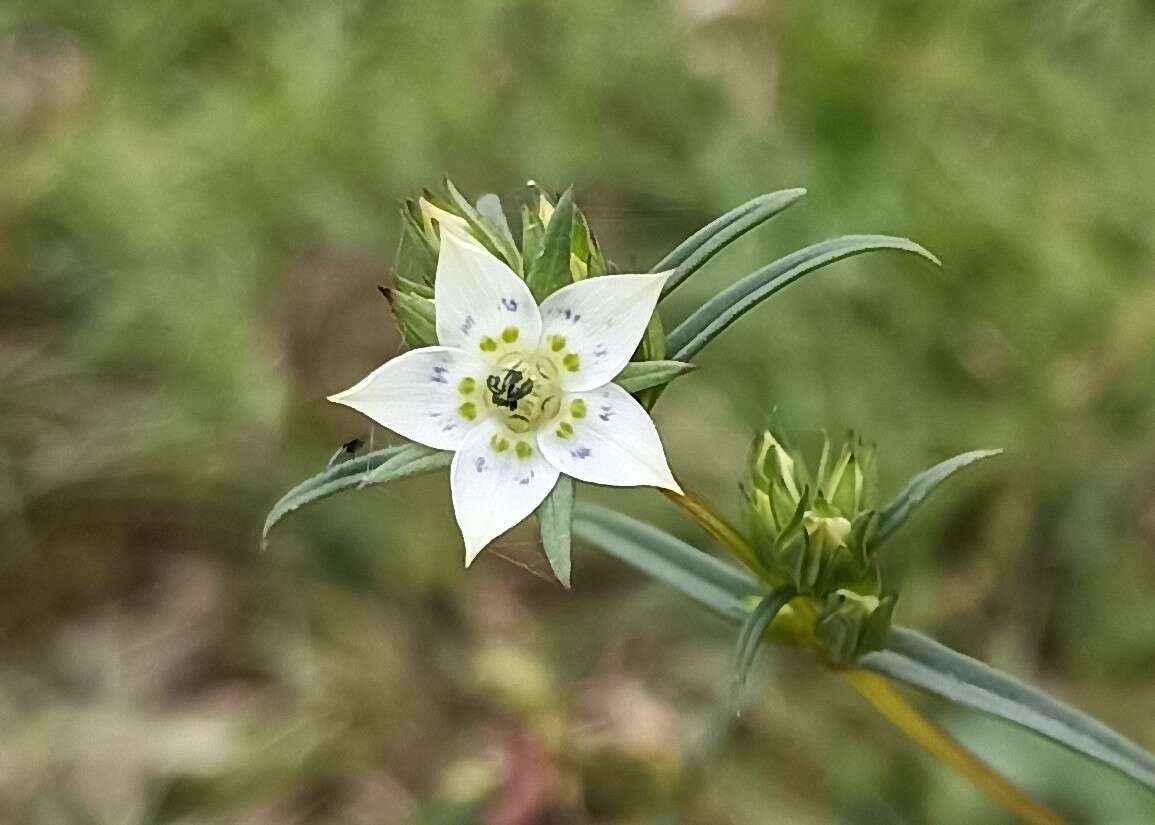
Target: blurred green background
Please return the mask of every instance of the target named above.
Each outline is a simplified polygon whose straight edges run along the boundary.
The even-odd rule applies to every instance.
[[[944,259],[941,272],[894,254],[845,261],[785,292],[719,339],[657,409],[673,466],[691,486],[732,515],[748,438],[774,411],[795,432],[857,428],[878,442],[884,489],[955,451],[999,445],[1009,452],[944,490],[888,550],[890,581],[902,590],[897,619],[1035,682],[1155,747],[1155,7],[1139,0],[791,3],[732,0],[542,2],[311,0],[5,0],[0,14],[0,821],[18,823],[491,823],[1003,823],[1007,818],[912,746],[820,667],[780,649],[763,656],[739,718],[727,704],[733,629],[607,558],[579,548],[572,593],[551,584],[531,529],[512,533],[465,572],[442,475],[334,499],[293,517],[260,554],[258,527],[271,502],[367,423],[324,400],[400,349],[376,285],[391,277],[399,200],[448,174],[469,192],[495,191],[511,203],[530,176],[553,190],[572,182],[610,258],[643,270],[703,222],[757,193],[805,185],[808,198],[719,257],[669,302],[673,322],[720,286],[789,250],[843,232],[883,232],[915,238]],[[1074,821],[1119,824],[1155,821],[1155,799],[1116,776],[996,723],[918,697],[919,704],[1011,777]],[[642,491],[611,497],[615,505],[708,547],[658,496]]]

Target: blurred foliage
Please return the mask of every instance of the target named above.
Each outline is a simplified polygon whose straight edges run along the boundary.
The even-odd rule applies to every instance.
[[[813,664],[780,653],[752,677],[745,714],[733,719],[725,700],[732,638],[719,623],[606,559],[578,551],[572,593],[553,586],[530,531],[513,534],[465,573],[442,477],[341,498],[298,517],[262,556],[256,540],[266,506],[366,424],[322,400],[400,349],[376,285],[390,279],[402,200],[447,174],[470,191],[513,195],[530,176],[553,191],[571,181],[610,258],[643,270],[699,225],[758,192],[806,185],[806,200],[720,257],[670,300],[680,312],[779,253],[840,232],[887,232],[917,239],[945,261],[942,273],[887,256],[846,262],[788,291],[731,330],[668,394],[658,417],[677,472],[710,499],[732,505],[749,435],[776,409],[790,430],[859,429],[879,445],[885,495],[916,470],[964,449],[1001,445],[1009,453],[933,501],[882,559],[904,595],[897,619],[1041,684],[1151,747],[1155,742],[1155,165],[1154,8],[1140,0],[921,3],[592,0],[584,3],[205,0],[6,0],[0,21],[0,820],[26,823],[729,822],[1003,822],[997,812],[910,746]],[[1078,822],[1150,822],[1155,802],[1115,778],[987,720],[948,715],[946,723],[1033,792]],[[705,545],[654,497],[632,492],[613,501]]]

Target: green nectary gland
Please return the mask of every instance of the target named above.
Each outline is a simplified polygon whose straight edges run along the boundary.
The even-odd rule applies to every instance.
[[[485,401],[494,413],[501,417],[506,427],[513,433],[526,433],[551,420],[559,414],[561,405],[561,390],[557,366],[549,356],[530,356],[520,353],[510,353],[500,359],[486,382]]]

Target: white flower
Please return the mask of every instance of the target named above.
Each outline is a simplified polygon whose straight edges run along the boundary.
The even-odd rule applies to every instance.
[[[614,486],[655,486],[681,492],[672,475],[654,425],[644,409],[624,390],[610,381],[624,368],[641,340],[668,274],[601,276],[573,283],[548,296],[539,308],[526,285],[508,266],[477,244],[452,232],[442,232],[435,287],[436,330],[440,345],[413,350],[388,361],[355,386],[328,399],[351,407],[406,438],[434,448],[456,451],[450,470],[453,507],[465,542],[467,566],[487,544],[531,514],[553,488],[562,472],[581,481]]]

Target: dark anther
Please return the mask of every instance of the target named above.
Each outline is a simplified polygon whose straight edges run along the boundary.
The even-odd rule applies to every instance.
[[[533,381],[528,378],[523,378],[523,374],[518,370],[509,368],[502,376],[491,375],[487,378],[486,385],[491,394],[492,402],[497,407],[505,407],[512,411],[516,411],[519,401],[529,395],[533,388]]]

